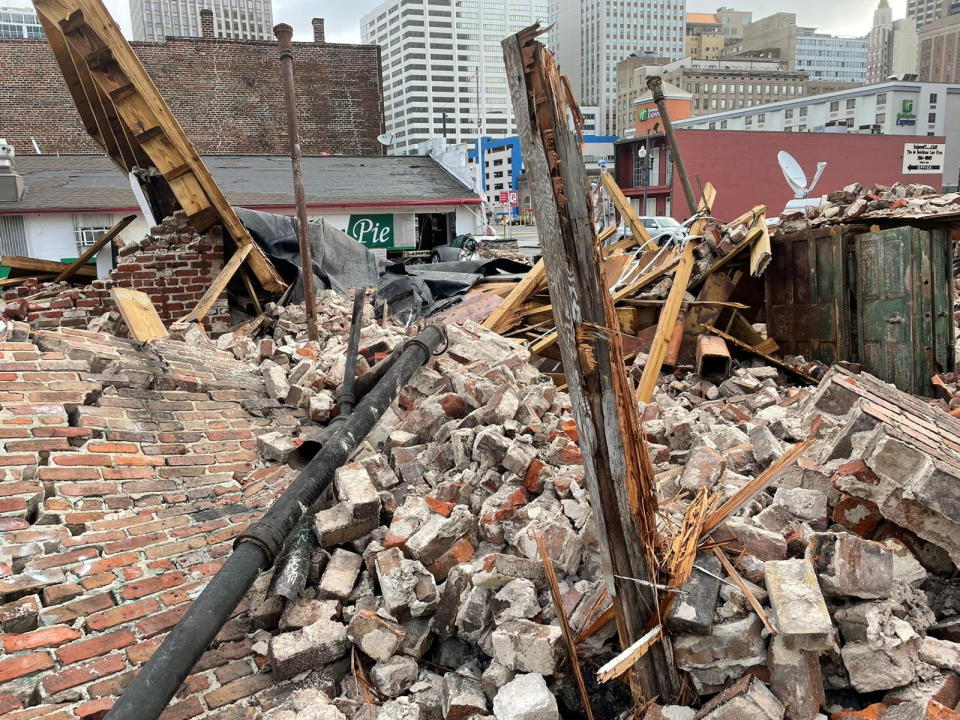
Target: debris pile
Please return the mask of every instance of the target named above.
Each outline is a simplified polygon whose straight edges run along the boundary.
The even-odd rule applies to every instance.
[[[819,205],[809,205],[804,212],[786,214],[782,219],[786,222],[796,222],[804,218],[815,225],[847,220],[912,218],[942,215],[954,215],[960,213],[960,193],[941,194],[934,188],[928,185],[895,183],[890,186],[875,184],[868,188],[858,182],[823,196]]]

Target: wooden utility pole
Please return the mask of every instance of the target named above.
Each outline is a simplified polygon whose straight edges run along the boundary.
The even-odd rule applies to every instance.
[[[593,225],[584,164],[576,134],[568,127],[568,114],[579,116],[566,82],[562,81],[553,54],[534,38],[543,31],[536,24],[502,41],[509,85],[535,211],[560,350],[585,467],[585,478],[600,542],[600,551],[614,607],[622,647],[630,646],[660,622],[655,589],[658,580],[654,552],[656,536],[656,499],[652,468],[631,387],[627,377],[617,317],[601,273],[602,256]],[[676,694],[677,678],[666,637],[635,663],[631,683],[637,699],[658,697],[660,702],[670,702]]]

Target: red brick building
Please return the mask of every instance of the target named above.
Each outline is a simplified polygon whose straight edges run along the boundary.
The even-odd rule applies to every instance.
[[[276,43],[203,37],[195,38],[176,37],[161,43],[136,42],[130,43],[200,154],[288,154],[289,146]],[[314,19],[314,42],[294,43],[294,68],[300,112],[301,143],[304,154],[381,154],[382,148],[375,137],[383,131],[380,50],[378,46],[325,43],[322,19]],[[0,135],[12,143],[20,154],[33,153],[32,138],[44,154],[101,153],[85,131],[51,51],[44,40],[0,39],[0,68],[4,68],[3,99],[0,103]]]
[[[815,174],[817,162],[825,161],[827,166],[812,195],[818,196],[856,182],[865,184],[922,183],[941,189],[943,175],[904,173],[904,145],[917,142],[945,143],[943,136],[918,138],[911,136],[706,130],[677,130],[677,139],[695,194],[699,184],[711,182],[718,191],[714,215],[722,220],[730,220],[759,203],[768,206],[768,218],[777,216],[793,196],[778,164],[777,155],[782,149],[794,156],[809,179]],[[689,216],[679,179],[667,158],[665,136],[658,135],[621,141],[616,147],[616,169],[618,182],[641,215],[670,215],[682,220]],[[650,176],[646,183],[647,211],[640,210],[644,193],[644,175],[638,166],[638,149],[646,145]]]

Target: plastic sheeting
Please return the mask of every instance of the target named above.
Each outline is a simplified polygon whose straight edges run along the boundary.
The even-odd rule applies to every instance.
[[[457,297],[487,277],[527,273],[530,267],[508,259],[500,258],[429,264],[406,265],[382,260],[360,243],[332,225],[321,220],[309,222],[313,272],[324,288],[343,293],[358,287],[375,288],[374,305],[378,314],[386,302],[390,314],[410,320],[420,316],[428,316],[458,301]],[[293,285],[287,298],[289,302],[302,302],[301,262],[294,218],[242,208],[234,208],[253,238],[269,257],[287,282]]]

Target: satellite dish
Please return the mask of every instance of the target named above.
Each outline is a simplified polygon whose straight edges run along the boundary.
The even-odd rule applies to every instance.
[[[377,140],[383,145],[387,147],[391,146],[395,142],[395,137],[393,133],[384,133],[377,136]]]
[[[794,192],[795,199],[801,200],[806,198],[816,185],[826,167],[826,162],[818,162],[816,171],[812,181],[808,187],[807,177],[796,159],[786,151],[779,151],[778,156],[778,162],[788,184]]]

